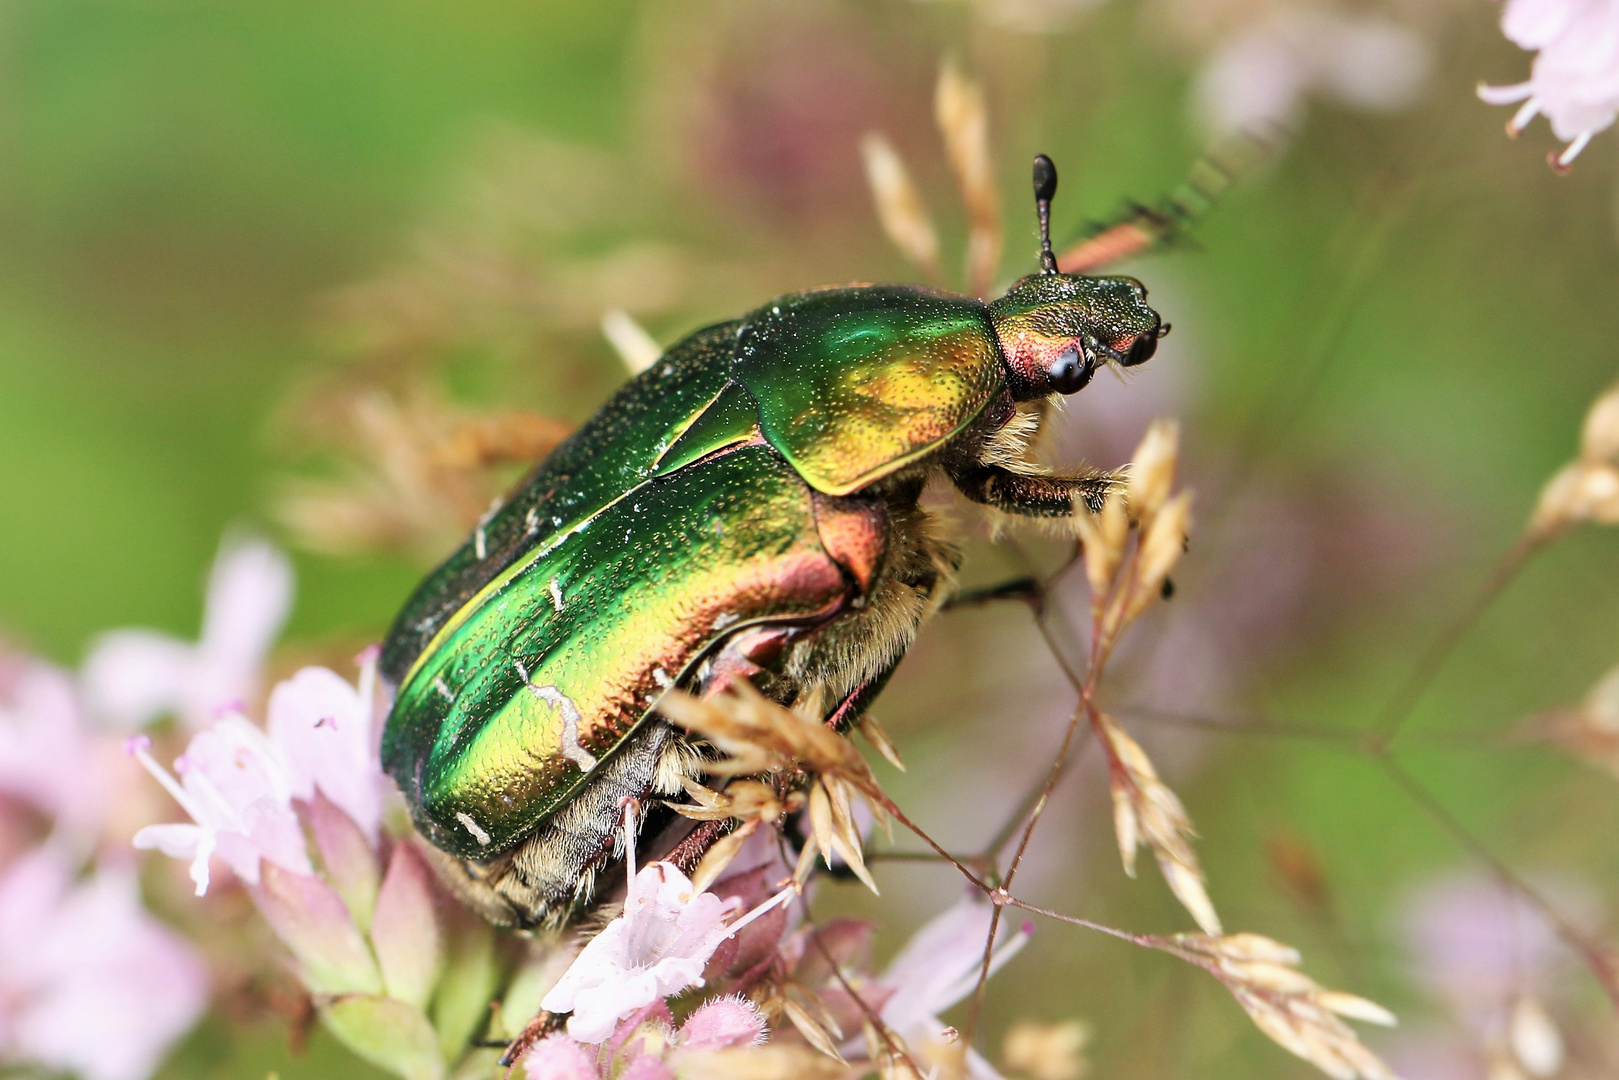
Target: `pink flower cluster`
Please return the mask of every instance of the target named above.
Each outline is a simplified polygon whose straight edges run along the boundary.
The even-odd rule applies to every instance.
[[[1508,0],[1501,21],[1503,34],[1523,49],[1538,51],[1527,82],[1504,86],[1479,85],[1479,98],[1491,105],[1519,104],[1519,108],[1508,124],[1509,133],[1515,135],[1539,115],[1546,115],[1557,138],[1569,144],[1550,159],[1555,168],[1566,170],[1595,134],[1612,125],[1619,114],[1619,6],[1608,0]]]
[[[360,1056],[400,1076],[443,1077],[483,1052],[473,1042],[500,993],[496,937],[443,894],[417,848],[378,761],[385,702],[378,691],[375,648],[360,655],[357,685],[324,668],[306,668],[271,689],[260,725],[249,718],[264,659],[290,606],[291,573],[284,559],[266,544],[227,543],[213,572],[201,641],[192,645],[148,631],[116,631],[97,642],[79,680],[35,661],[0,664],[0,1053],[98,1080],[145,1080],[207,1005],[207,974],[190,945],[143,910],[125,844],[182,859],[198,897],[217,887],[222,871],[241,882],[288,954],[328,1029]],[[542,1010],[567,1017],[566,1028],[532,1046],[522,1063],[531,1080],[659,1080],[702,1074],[704,1054],[742,1050],[768,1041],[767,1012],[793,1020],[777,1039],[859,1057],[861,1024],[873,1014],[922,1061],[951,1035],[938,1016],[975,985],[992,908],[979,897],[967,899],[928,924],[882,975],[867,970],[870,925],[845,921],[801,927],[800,892],[775,829],[759,828],[710,891],[665,861],[635,867],[633,805],[626,809],[627,870],[623,912],[583,945],[534,949],[506,987],[491,1037]],[[141,726],[170,715],[191,733],[184,749],[166,769]],[[183,810],[186,820],[150,823],[133,758]],[[460,986],[482,970],[466,1009],[447,1005],[440,988]],[[1010,935],[991,960],[994,971],[1022,946],[1027,932]],[[967,1071],[976,1080],[998,1080],[989,1064],[969,1053]],[[35,817],[48,823],[44,844],[28,830]]]
[[[524,1067],[530,1080],[675,1080],[671,1059],[677,1060],[682,1053],[724,1050],[760,1045],[766,1041],[766,1020],[757,1007],[746,997],[732,995],[708,1001],[693,1012],[677,1029],[667,1005],[660,999],[637,1010],[615,1027],[610,1038],[592,1047],[568,1035],[556,1034],[543,1039],[525,1056]]]
[[[207,1006],[209,973],[194,947],[145,910],[129,852],[130,834],[147,814],[138,771],[123,752],[124,734],[169,713],[195,727],[225,705],[256,694],[262,662],[291,605],[291,564],[267,543],[244,540],[225,544],[212,573],[201,641],[191,645],[151,631],[118,631],[99,640],[78,677],[30,656],[0,653],[0,1061],[27,1062],[97,1080],[143,1080],[154,1073],[175,1041],[192,1027]],[[300,839],[276,811],[279,794],[264,737],[244,721],[233,720],[193,741],[175,789],[212,827],[162,826],[141,830],[143,845],[185,850],[192,856],[199,889],[206,888],[212,852],[252,877],[260,845],[307,869]]]

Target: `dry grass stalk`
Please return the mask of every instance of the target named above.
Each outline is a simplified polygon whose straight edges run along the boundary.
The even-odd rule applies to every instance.
[[[802,805],[802,799],[789,798],[786,802],[778,798],[775,789],[769,785],[756,780],[737,780],[727,785],[722,791],[712,789],[688,779],[683,781],[684,788],[692,803],[666,803],[683,816],[696,820],[718,820],[735,819],[773,823],[789,812]]]
[[[1388,1066],[1362,1044],[1344,1018],[1393,1027],[1396,1017],[1378,1004],[1355,996],[1322,988],[1296,968],[1301,958],[1295,949],[1260,935],[1243,933],[1226,936],[1185,934],[1166,939],[1144,939],[1147,943],[1206,969],[1228,989],[1257,1025],[1270,1039],[1338,1080],[1396,1080]]]
[[[869,766],[850,741],[817,720],[818,706],[811,702],[805,713],[784,707],[764,697],[745,680],[735,680],[725,691],[700,699],[677,690],[666,692],[658,708],[676,723],[708,739],[728,757],[705,766],[711,774],[725,776],[779,773],[801,768],[814,775],[807,797],[815,847],[828,858],[840,857],[875,894],[878,889],[863,860],[863,839],[853,814],[852,792],[858,792],[881,823],[888,824],[887,811]],[[739,811],[748,806],[759,815],[782,812],[781,804],[766,800],[756,787],[743,786],[736,797],[687,786],[698,806],[681,811],[689,816],[748,816]]]
[[[1008,1030],[1002,1045],[1002,1061],[1006,1069],[1034,1080],[1079,1080],[1089,1071],[1084,1052],[1092,1036],[1091,1026],[1083,1021],[1074,1019],[1053,1023],[1039,1023],[1025,1020],[1019,1021]]]
[[[941,67],[935,95],[935,116],[967,211],[969,228],[966,269],[969,294],[981,296],[988,294],[1000,261],[1003,238],[999,193],[995,181],[988,139],[988,112],[980,85],[964,77],[948,60]]]
[[[703,736],[729,757],[705,767],[713,775],[737,775],[783,771],[798,766],[816,774],[842,777],[861,789],[876,790],[875,779],[863,757],[847,739],[816,720],[767,699],[745,680],[733,680],[725,690],[701,699],[677,690],[669,690],[660,700],[658,710],[679,725]]]
[[[906,768],[895,745],[884,728],[869,713],[862,716],[857,723],[858,729],[882,756],[897,769],[903,772]]]
[[[1507,1030],[1507,1043],[1514,1058],[1530,1076],[1546,1080],[1556,1075],[1562,1070],[1567,1056],[1563,1037],[1556,1024],[1541,1002],[1532,995],[1523,995],[1514,1003]]]
[[[1619,386],[1614,386],[1599,397],[1589,409],[1582,431],[1579,456],[1553,476],[1543,488],[1526,529],[1527,538],[1537,542],[1546,540],[1579,523],[1619,524]]]
[[[774,1002],[780,1012],[809,1044],[822,1054],[840,1063],[846,1062],[837,1047],[837,1040],[843,1036],[834,1019],[821,1007],[822,1016],[818,1018],[802,1005],[790,997],[782,996]]]
[[[299,481],[288,486],[277,501],[276,513],[303,547],[330,554],[351,554],[400,549],[438,558],[480,520],[503,485],[490,470],[496,465],[541,459],[573,431],[571,425],[553,418],[518,411],[472,417],[453,408],[434,393],[420,389],[401,400],[374,389],[333,402],[339,437],[352,444],[347,474],[336,479]]]
[[[1106,601],[1121,563],[1128,540],[1129,522],[1123,493],[1112,489],[1105,497],[1101,511],[1094,515],[1084,510],[1076,512],[1074,520],[1082,545],[1084,566],[1091,592],[1093,620],[1100,624],[1104,614]]]
[[[1207,893],[1205,879],[1190,842],[1195,833],[1179,799],[1159,778],[1143,749],[1106,714],[1094,710],[1092,724],[1107,754],[1118,844],[1126,873],[1135,877],[1135,853],[1142,843],[1151,849],[1169,888],[1207,934],[1221,934],[1221,923]]]
[[[633,377],[647,370],[661,358],[663,350],[652,336],[628,313],[621,309],[616,308],[606,311],[602,316],[600,326],[603,335],[618,355],[626,368]]]
[[[1128,489],[1131,512],[1141,521],[1149,521],[1167,502],[1173,486],[1178,459],[1179,433],[1175,421],[1157,420],[1151,424],[1132,457],[1128,472]]]
[[[695,868],[691,877],[694,892],[701,893],[720,878],[738,854],[748,839],[759,827],[761,823],[757,818],[745,822],[742,826],[714,843],[704,855]]]
[[[1133,457],[1125,493],[1109,492],[1099,513],[1079,512],[1074,515],[1092,595],[1092,652],[1082,708],[1107,755],[1119,847],[1126,872],[1134,877],[1135,852],[1142,843],[1152,850],[1169,887],[1204,931],[1217,935],[1222,927],[1207,893],[1205,879],[1190,842],[1195,835],[1181,802],[1159,778],[1145,752],[1109,717],[1092,707],[1090,695],[1120,635],[1160,594],[1165,581],[1184,550],[1190,519],[1190,493],[1172,494],[1178,453],[1178,430],[1171,421],[1152,423]],[[1134,550],[1129,547],[1129,516],[1133,514],[1139,527]]]
[[[940,277],[938,234],[930,214],[901,156],[884,135],[870,131],[862,138],[860,146],[866,175],[880,223],[887,237],[905,257],[932,277]]]
[[[1619,777],[1619,667],[1615,667],[1593,686],[1579,703],[1535,717],[1528,723],[1528,734],[1560,746],[1589,763]]]
[[[1183,553],[1190,526],[1191,493],[1172,494],[1178,450],[1178,430],[1172,421],[1155,421],[1138,447],[1129,470],[1125,495],[1110,491],[1099,514],[1075,513],[1074,522],[1083,546],[1085,568],[1092,595],[1094,664],[1102,666],[1122,633],[1160,594],[1163,584]],[[1129,517],[1139,526],[1135,551],[1129,551]]]

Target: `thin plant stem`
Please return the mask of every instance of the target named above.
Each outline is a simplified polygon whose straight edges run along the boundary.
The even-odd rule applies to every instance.
[[[1525,531],[1496,565],[1480,590],[1446,625],[1422,655],[1383,709],[1375,726],[1377,736],[1385,748],[1397,737],[1428,688],[1461,641],[1514,579],[1532,555],[1544,545],[1547,537]]]
[[[842,987],[880,1037],[890,1054],[904,1061],[917,1077],[927,1075],[910,1056],[909,1051],[896,1042],[893,1034],[878,1014],[848,981],[832,954],[821,938],[818,926],[809,921],[810,938]]]
[[[1619,971],[1602,947],[1588,938],[1565,917],[1556,907],[1476,837],[1429,791],[1395,759],[1383,750],[1367,753],[1403,793],[1473,855],[1489,866],[1499,880],[1538,911],[1557,935],[1580,956],[1614,1006],[1619,1012]]]

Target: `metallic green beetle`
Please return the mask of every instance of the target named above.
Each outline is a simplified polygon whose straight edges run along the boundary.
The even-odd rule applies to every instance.
[[[1149,359],[1165,329],[1135,279],[1059,274],[1046,226],[1056,172],[1042,156],[1035,168],[1043,267],[991,303],[911,286],[852,286],[785,295],[738,319],[697,330],[619,392],[546,460],[410,598],[385,642],[381,671],[397,688],[382,753],[447,881],[492,922],[521,928],[560,927],[597,899],[599,871],[623,856],[614,843],[624,797],[671,796],[701,767],[701,752],[654,713],[656,697],[671,685],[703,694],[740,675],[783,703],[816,693],[839,728],[856,719],[884,684],[924,621],[947,597],[958,560],[917,503],[927,479],[942,472],[968,498],[1013,514],[1060,517],[1097,506],[1112,480],[1103,474],[1054,475],[1019,464],[1035,425],[1017,404],[1080,391],[1102,363],[1130,366]]]

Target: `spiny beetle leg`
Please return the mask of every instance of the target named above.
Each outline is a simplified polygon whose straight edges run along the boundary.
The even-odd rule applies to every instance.
[[[1076,496],[1093,512],[1099,511],[1105,496],[1119,482],[1108,473],[1070,476],[1018,473],[998,465],[980,463],[955,468],[950,476],[967,499],[1013,514],[1041,517],[1070,517],[1074,514]]]
[[[1045,585],[1039,580],[1031,576],[1014,579],[991,586],[958,592],[944,603],[942,610],[951,610],[981,605],[1000,600],[1017,600],[1027,603],[1037,611],[1043,606],[1045,598]]]

